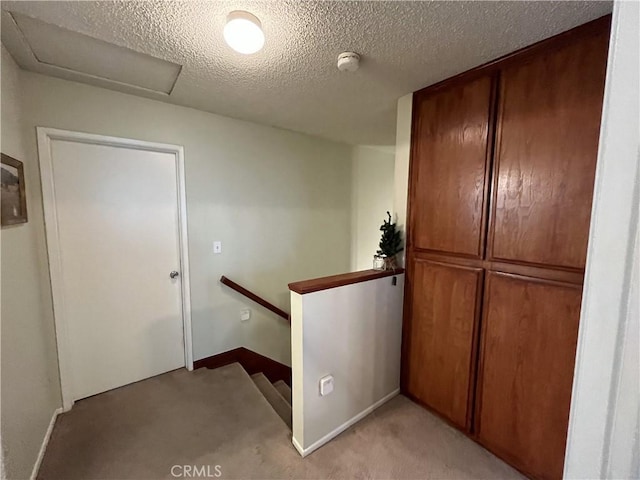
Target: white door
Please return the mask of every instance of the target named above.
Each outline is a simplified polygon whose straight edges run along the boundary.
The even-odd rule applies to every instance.
[[[68,383],[73,401],[185,366],[182,308],[181,277],[170,272],[180,272],[180,250],[176,154],[171,153],[53,139],[49,143],[50,170],[47,174],[55,198],[52,205],[45,205],[48,223],[54,217],[57,225],[58,278],[51,277],[58,293],[57,305],[63,305],[64,318],[60,321],[56,310],[56,326],[64,328]],[[47,225],[48,237],[53,230]]]

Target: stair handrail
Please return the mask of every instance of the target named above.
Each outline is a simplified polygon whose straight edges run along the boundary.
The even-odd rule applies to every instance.
[[[258,304],[290,322],[290,315],[286,312],[264,299],[223,275],[220,279],[220,282],[230,288],[243,295]]]

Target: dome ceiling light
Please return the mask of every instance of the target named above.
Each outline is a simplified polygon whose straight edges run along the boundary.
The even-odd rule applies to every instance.
[[[243,54],[252,54],[257,52],[264,47],[265,37],[261,27],[261,23],[259,19],[251,13],[244,11],[234,11],[228,14],[226,26],[223,33],[225,40],[230,47],[236,51]]]

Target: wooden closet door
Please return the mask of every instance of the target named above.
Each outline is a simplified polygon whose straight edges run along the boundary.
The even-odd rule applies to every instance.
[[[479,318],[482,278],[482,269],[459,266],[417,259],[413,268],[412,320],[409,334],[411,339],[410,354],[408,361],[408,390],[415,399],[437,411],[462,429],[468,429],[471,409],[470,398],[473,377],[472,370],[475,332]]]
[[[570,269],[583,269],[585,263],[602,105],[608,45],[608,30],[573,42],[559,49],[544,52],[503,70],[501,74],[500,102],[494,180],[495,188],[491,229],[490,258]]]
[[[486,279],[479,374],[480,381],[477,394],[475,431],[478,437],[484,445],[521,470],[536,478],[561,478],[563,468],[581,298],[581,285],[564,284],[521,276],[489,272]]]
[[[431,93],[425,96],[417,95],[415,100],[412,163],[412,190],[411,231],[413,248],[481,258],[484,246],[484,226],[488,169],[487,152],[492,94],[492,77],[484,76],[471,81]]]
[[[403,336],[402,389],[405,394],[432,409],[527,475],[537,478],[558,478],[562,475],[584,271],[604,87],[610,20],[607,16],[414,94],[407,247],[407,274]]]
[[[469,430],[471,420],[471,394],[475,370],[474,359],[481,294],[482,270],[480,264],[484,249],[489,163],[488,159],[494,85],[494,76],[485,75],[416,97],[414,105],[414,128],[412,142],[411,177],[412,181],[409,205],[411,228],[408,245],[407,281],[408,301],[406,312],[403,389],[408,395],[437,412],[462,429]],[[461,259],[479,264],[462,266],[455,262]]]
[[[562,478],[576,347],[583,274],[585,263],[603,96],[609,29],[601,28],[586,35],[563,42],[507,65],[501,70],[500,103],[498,116],[487,268],[511,273],[488,272],[485,289],[477,392],[475,430],[479,441],[524,472],[536,478]]]

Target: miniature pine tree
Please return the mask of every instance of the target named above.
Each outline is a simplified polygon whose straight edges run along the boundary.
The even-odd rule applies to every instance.
[[[388,219],[381,225],[380,229],[383,233],[379,245],[379,249],[376,253],[389,259],[404,249],[401,246],[401,233],[396,228],[396,223],[392,223],[392,218],[390,212],[387,211]]]

